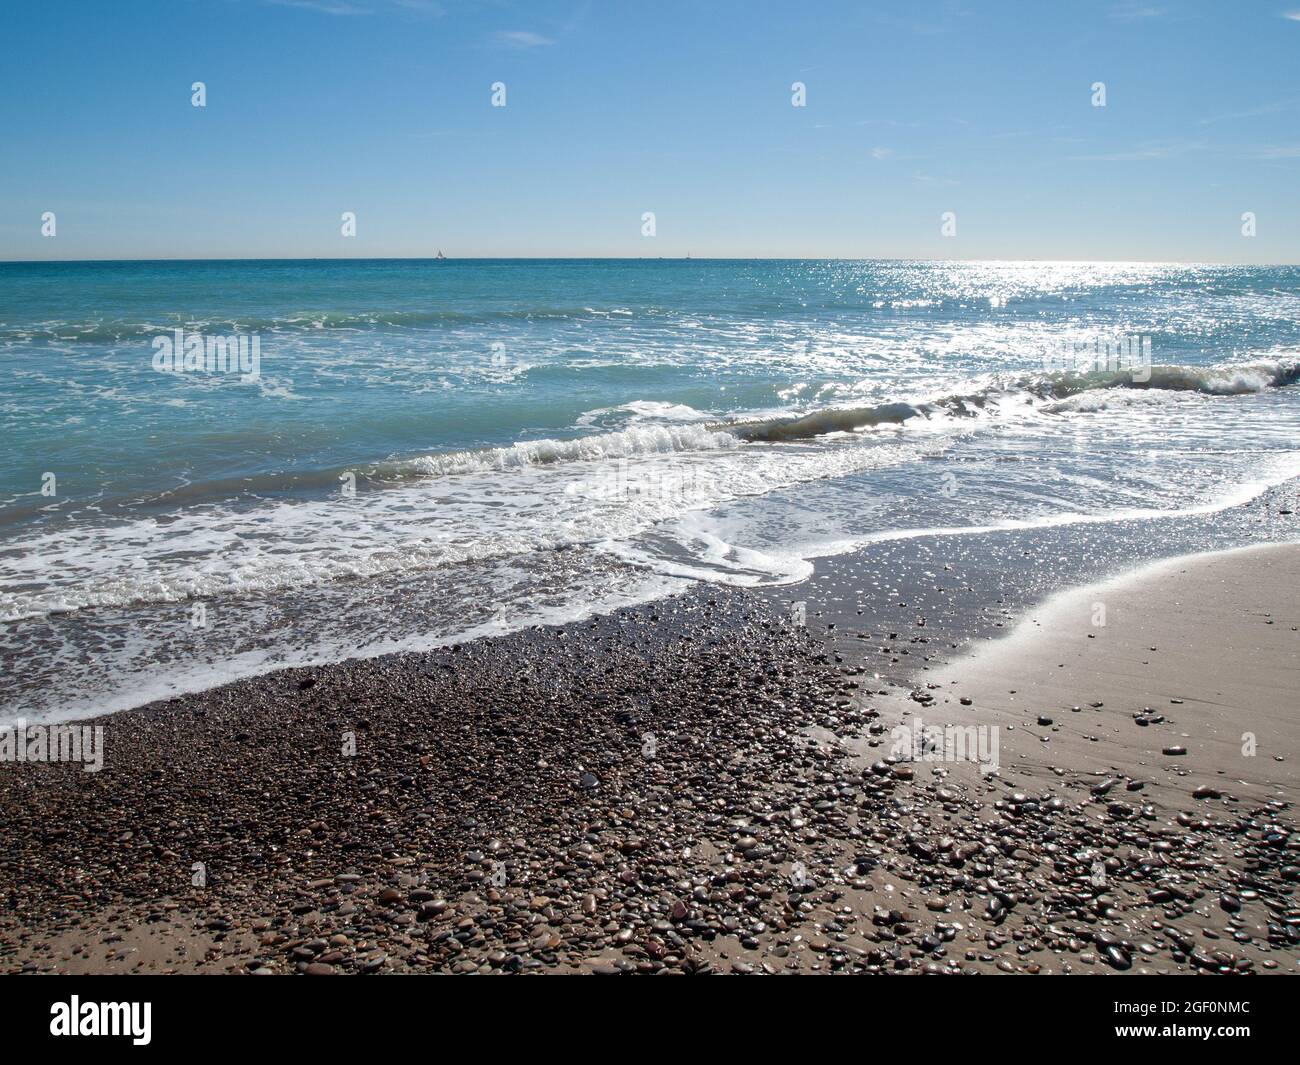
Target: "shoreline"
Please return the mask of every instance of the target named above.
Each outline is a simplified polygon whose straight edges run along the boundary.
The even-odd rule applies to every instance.
[[[947,662],[927,677],[927,690],[969,701],[990,719],[1035,736],[1035,742],[1016,744],[1027,765],[1045,765],[1048,744],[1056,763],[1074,768],[1110,763],[1106,771],[1159,777],[1158,762],[1177,767],[1173,790],[1156,779],[1142,797],[1170,808],[1199,787],[1234,792],[1243,800],[1300,802],[1300,765],[1294,757],[1300,738],[1300,544],[1279,544],[1200,553],[1167,559],[1117,577],[1056,594],[1022,618],[1010,635]],[[1163,755],[1169,747],[1184,747],[1186,754]],[[1097,752],[1104,731],[1106,757]],[[1041,715],[1053,718],[1050,725],[1038,724]]]
[[[572,547],[543,554],[529,574],[541,604],[503,612],[495,598],[498,580],[511,587],[510,565],[438,568],[398,579],[360,578],[301,589],[292,595],[261,593],[212,604],[223,619],[222,640],[213,645],[211,627],[190,625],[188,605],[170,602],[59,614],[42,639],[5,645],[11,655],[28,658],[27,668],[0,679],[0,729],[16,720],[12,708],[28,703],[28,723],[73,723],[295,668],[324,668],[344,661],[408,652],[422,653],[542,626],[564,626],[627,607],[650,607],[688,588],[736,587],[629,565],[597,550]],[[744,587],[783,616],[805,601],[808,626],[826,635],[846,660],[858,657],[864,640],[895,639],[879,670],[896,683],[978,639],[1006,634],[1014,620],[1052,594],[1165,559],[1212,550],[1299,541],[1300,478],[1292,478],[1227,509],[1142,519],[1108,516],[1105,520],[908,533],[905,537],[888,536],[835,553],[808,555],[809,576],[795,582]],[[871,470],[848,489],[871,492]],[[87,671],[75,667],[90,660],[101,666],[84,687]]]
[[[0,764],[0,802],[14,844],[0,864],[0,967],[7,971],[1141,972],[1296,970],[1294,708],[1284,703],[1298,645],[1300,544],[1209,553],[1140,569],[1107,584],[1108,624],[1089,641],[1068,604],[1096,593],[1086,585],[1028,612],[1010,635],[914,673],[911,691],[879,685],[839,635],[827,641],[795,626],[762,597],[714,587],[564,626],[534,629],[435,651],[283,671],[99,719],[107,731],[106,768]],[[1221,686],[1203,701],[1188,697],[1199,680],[1169,651],[1124,688],[1125,673],[1063,669],[1061,647],[1121,664],[1172,621],[1158,596],[1178,594],[1188,656],[1205,661],[1230,634],[1233,647],[1268,631],[1260,660],[1223,662]],[[1000,773],[963,763],[889,762],[893,729],[918,717],[1000,730]],[[1245,696],[1259,716],[1258,780],[1239,784],[1221,732]],[[1280,677],[1282,703],[1265,705],[1239,672]],[[1189,752],[1152,763],[1148,747],[1171,737]],[[1140,683],[1151,719],[1134,725],[1131,684]],[[1182,703],[1158,703],[1172,667]]]

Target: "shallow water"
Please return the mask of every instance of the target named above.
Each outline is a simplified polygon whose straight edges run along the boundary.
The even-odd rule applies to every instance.
[[[0,365],[8,459],[0,473],[0,616],[4,621],[3,716],[64,716],[111,709],[279,666],[439,643],[655,598],[701,580],[760,587],[803,581],[820,559],[873,545],[996,529],[1061,528],[1120,520],[1135,527],[1196,515],[1197,529],[1300,474],[1300,269],[1116,264],[652,261],[242,262],[0,265]],[[158,346],[176,330],[257,339],[258,362],[226,372],[156,370]],[[1114,346],[1152,362],[1084,372],[1085,353]]]

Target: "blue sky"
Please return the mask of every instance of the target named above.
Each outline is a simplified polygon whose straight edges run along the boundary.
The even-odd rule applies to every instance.
[[[386,0],[9,0],[0,10],[0,259],[422,256],[701,256],[1138,259],[1244,262],[1300,262],[1300,0],[1265,2],[807,2]],[[356,212],[357,236],[340,236],[342,212]],[[206,82],[207,107],[191,106],[192,82]],[[491,107],[491,83],[505,82],[507,106]],[[790,106],[793,82],[806,84],[807,107]],[[56,213],[56,237],[40,235],[44,211]],[[1255,213],[1257,236],[1242,237],[1242,212]],[[956,236],[941,236],[941,215],[956,213]],[[641,236],[644,211],[656,213],[656,236]],[[1096,81],[1106,84],[1106,107],[1091,105]]]

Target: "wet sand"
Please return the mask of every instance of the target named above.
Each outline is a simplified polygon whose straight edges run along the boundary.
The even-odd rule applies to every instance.
[[[1057,765],[1077,772],[1114,773],[1149,781],[1141,797],[1168,810],[1184,807],[1200,788],[1223,791],[1227,808],[1248,801],[1295,803],[1300,797],[1300,545],[1279,545],[1173,559],[1126,577],[1065,592],[1030,613],[1011,635],[952,662],[926,678],[945,708],[971,698],[974,717],[1020,733],[1008,745],[1015,757],[1010,770],[1036,778]],[[1166,756],[1169,748],[1185,748],[1186,754]]]
[[[1300,960],[1300,915],[1293,894],[1300,879],[1300,838],[1295,833],[1294,807],[1300,793],[1300,544],[1187,556],[1158,563],[1124,576],[1059,594],[1028,613],[1009,636],[987,642],[929,671],[910,693],[896,689],[876,700],[884,727],[913,724],[997,729],[1001,741],[996,785],[970,765],[936,765],[947,790],[994,800],[993,809],[957,813],[947,830],[957,835],[979,816],[1001,819],[1018,844],[1044,839],[1042,811],[1057,801],[1064,806],[1046,819],[1059,829],[1061,812],[1077,812],[1069,839],[1075,850],[1053,856],[1059,876],[1038,877],[1022,869],[1000,878],[1004,884],[1028,883],[1030,897],[1067,886],[1072,865],[1076,890],[1092,868],[1091,917],[1084,926],[1058,921],[1067,946],[1044,970],[1113,964],[1106,950],[1117,945],[1133,971],[1296,971]]]
[[[1055,601],[1028,615],[1012,636],[916,673],[904,690],[873,677],[876,633],[800,629],[775,605],[744,593],[709,590],[561,628],[542,628],[446,650],[272,674],[105,718],[106,767],[94,775],[68,765],[0,765],[0,808],[9,838],[0,866],[0,966],[4,971],[342,973],[429,972],[1295,972],[1300,953],[1294,802],[1300,546],[1204,556]],[[917,722],[997,730],[997,773],[964,761],[899,759],[896,728]],[[1256,733],[1257,754],[1240,754],[1245,731]],[[1094,602],[1106,604],[1106,626],[1092,626]]]

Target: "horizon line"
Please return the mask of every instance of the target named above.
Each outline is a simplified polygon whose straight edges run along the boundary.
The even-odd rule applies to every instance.
[[[1068,258],[1039,258],[1029,257],[1007,258],[935,258],[888,256],[614,256],[453,256],[440,259],[434,255],[422,256],[284,256],[144,257],[65,259],[0,259],[0,266],[17,265],[83,265],[137,263],[195,263],[218,262],[271,263],[300,262],[574,262],[860,262],[935,263],[1092,263],[1148,265],[1268,267],[1300,266],[1300,261],[1254,262],[1216,260]]]

